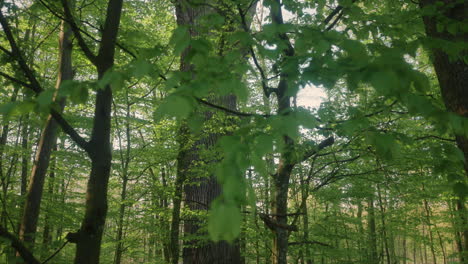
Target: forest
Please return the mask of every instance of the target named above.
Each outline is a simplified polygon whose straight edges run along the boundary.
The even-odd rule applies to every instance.
[[[411,264],[468,264],[468,2],[464,0],[58,0],[0,0],[0,263],[119,264],[141,263],[166,264]]]

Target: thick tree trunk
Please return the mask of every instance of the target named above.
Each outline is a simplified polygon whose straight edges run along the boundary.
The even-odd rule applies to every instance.
[[[221,187],[213,175],[200,176],[194,169],[196,161],[201,159],[199,153],[200,150],[213,148],[217,141],[220,135],[210,134],[199,139],[193,142],[193,137],[184,127],[179,133],[179,138],[189,138],[189,140],[182,139],[181,150],[180,154],[179,152],[176,184],[178,189],[190,175],[191,183],[183,188],[185,195],[186,204],[190,210],[200,210],[207,211],[212,201],[221,194]],[[231,244],[223,241],[219,242],[203,241],[190,241],[188,247],[183,248],[183,263],[188,264],[205,263],[236,264],[241,262],[240,249],[238,242]],[[203,5],[195,7],[189,4],[190,1],[180,0],[176,2],[176,12],[178,25],[185,25],[189,26],[191,35],[194,36],[198,35],[198,18],[213,11],[208,7]],[[178,232],[180,217],[180,205],[181,193],[176,190],[174,201],[174,207],[171,231],[171,251],[172,263],[177,263],[179,249],[178,248]],[[197,219],[191,219],[184,222],[184,231],[186,235],[201,235],[206,236],[206,233],[200,234],[200,230],[205,223]],[[234,96],[227,96],[223,98],[214,98],[219,104],[230,109],[235,109],[236,104],[236,100]],[[180,69],[183,71],[192,71],[192,66],[186,61],[185,56],[188,52],[188,48],[181,56],[181,64]],[[202,113],[208,121],[213,114],[208,112]]]
[[[39,215],[45,178],[49,165],[51,152],[56,143],[58,125],[51,115],[49,115],[39,141],[35,159],[29,181],[28,189],[20,227],[20,239],[31,248],[33,248]],[[63,81],[72,79],[72,47],[71,38],[72,32],[66,24],[62,22],[59,40],[59,65],[58,78],[56,84],[57,91]],[[59,103],[63,109],[64,101]]]
[[[468,118],[468,65],[466,59],[468,52],[465,50],[455,58],[450,58],[446,50],[442,47],[431,47],[432,59],[445,105],[448,110],[458,115]],[[445,27],[439,32],[437,28],[438,23],[443,24],[449,19],[460,25],[464,25],[468,16],[468,1],[447,0],[443,0],[444,5],[438,8],[440,11],[432,16],[424,16],[423,19],[427,36],[431,38],[454,42],[468,43],[468,33],[460,29],[456,32],[450,33]],[[464,257],[461,263],[468,263],[468,223],[466,210],[463,205],[465,201],[461,201],[463,210],[460,214],[463,229],[462,234],[464,242],[463,248],[464,254],[460,252]],[[468,180],[468,138],[466,134],[455,134],[457,144],[459,148],[463,153],[465,158],[464,169]],[[419,0],[421,8],[433,5],[439,1],[433,0]]]

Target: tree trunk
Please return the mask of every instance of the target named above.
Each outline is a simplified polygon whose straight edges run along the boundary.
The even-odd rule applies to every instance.
[[[50,220],[50,214],[49,210],[53,207],[49,205],[45,215],[44,222],[43,235],[42,239],[43,239],[42,243],[43,251],[43,257],[47,257],[49,253],[48,251],[49,247],[49,245],[52,241],[52,232],[53,234],[52,226]],[[56,161],[56,157],[52,157],[49,176],[48,190],[48,194],[51,199],[54,194],[55,184],[55,175]],[[57,150],[57,144],[54,145],[53,150],[55,153]],[[54,204],[56,203],[55,199],[53,199],[50,203],[50,204]]]
[[[455,58],[450,58],[446,51],[441,47],[432,47],[431,50],[433,63],[440,87],[443,100],[447,110],[463,117],[468,118],[468,65],[466,59],[468,52],[465,50]],[[466,1],[448,0],[442,0],[443,5],[440,8],[438,13],[432,16],[424,16],[423,19],[427,36],[431,38],[454,42],[468,43],[468,33],[460,29],[452,34],[445,28],[438,32],[437,25],[448,19],[463,26],[468,16],[468,4]],[[455,134],[458,147],[463,152],[465,160],[464,165],[466,175],[468,179],[468,140],[466,133]],[[462,206],[464,211],[460,213],[463,228],[462,235],[464,244],[462,251],[468,252],[468,234],[466,210],[464,208],[465,201],[461,201]],[[436,0],[419,0],[421,8],[436,4]],[[468,263],[468,257],[461,252],[459,253],[463,255],[462,263]]]
[[[376,264],[379,263],[377,253],[377,242],[376,231],[375,212],[373,194],[368,197],[368,222],[369,244],[369,258],[368,263],[372,264]]]
[[[86,192],[85,215],[78,233],[70,233],[68,237],[77,244],[76,249],[75,264],[98,264],[102,238],[108,207],[107,198],[108,184],[110,173],[112,156],[111,133],[111,120],[112,90],[109,84],[103,88],[97,90],[96,95],[95,107],[92,132],[87,151],[91,161],[91,171],[88,182]],[[96,57],[92,57],[97,69],[99,81],[104,75],[114,64],[115,47],[122,9],[123,0],[109,0],[98,54]],[[76,37],[78,31],[74,30]]]
[[[114,259],[114,264],[120,264],[121,262],[123,251],[123,239],[124,221],[126,205],[127,188],[129,177],[128,171],[129,167],[130,159],[131,144],[130,125],[130,104],[128,98],[128,92],[126,92],[126,107],[125,126],[126,146],[124,155],[124,150],[122,144],[122,137],[121,132],[119,128],[119,124],[116,122],[120,152],[121,154],[121,167],[122,187],[120,197],[120,204],[118,217],[117,230],[117,235],[116,239],[117,243]]]
[[[200,150],[213,148],[221,134],[209,134],[204,136],[192,143],[189,141],[194,141],[192,135],[183,127],[179,133],[181,147],[181,151],[178,156],[176,187],[181,186],[186,179],[190,176],[191,184],[187,185],[183,188],[185,195],[186,204],[190,210],[198,210],[207,211],[212,201],[221,194],[221,187],[213,175],[202,175],[194,170],[196,161],[200,161]],[[183,263],[188,264],[205,263],[236,264],[241,262],[240,249],[238,242],[231,244],[224,241],[219,242],[205,241],[195,241],[188,242],[189,246],[183,249]],[[189,26],[191,35],[194,36],[198,35],[198,18],[213,11],[205,5],[194,7],[188,1],[180,0],[176,2],[176,12],[178,25],[185,25]],[[172,263],[177,263],[179,249],[178,248],[178,229],[180,218],[179,214],[181,193],[176,190],[174,201],[174,207],[171,232],[171,249]],[[186,235],[198,235],[207,236],[205,232],[201,233],[201,228],[205,223],[197,219],[192,219],[184,221],[184,231]],[[222,98],[212,98],[211,101],[216,101],[221,105],[230,109],[235,109],[237,99],[233,96],[226,96]],[[181,56],[181,64],[180,69],[183,71],[192,71],[192,67],[186,60],[185,56],[188,52],[188,48]],[[199,114],[204,114],[205,120],[209,120],[213,114],[208,111]],[[184,139],[186,136],[188,140]]]
[[[39,215],[45,178],[49,165],[51,152],[56,143],[58,125],[50,114],[47,118],[45,126],[40,138],[31,174],[29,179],[29,183],[20,228],[20,240],[24,241],[31,249],[34,247],[35,237]],[[69,27],[63,22],[62,22],[59,40],[59,67],[58,76],[55,88],[57,92],[63,81],[72,79],[72,46],[71,37],[72,33]],[[64,105],[63,99],[59,104],[62,109]]]
[[[307,200],[309,196],[309,186],[306,181],[305,183],[304,180],[301,185],[301,207],[302,205],[301,211],[303,215],[303,241],[309,241],[309,220],[308,211]],[[311,255],[310,248],[309,246],[305,246],[304,251],[304,259],[306,264],[313,264],[313,259]]]

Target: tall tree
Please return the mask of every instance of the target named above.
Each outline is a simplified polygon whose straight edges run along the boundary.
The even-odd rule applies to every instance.
[[[218,133],[207,133],[207,135],[198,136],[190,135],[188,129],[182,128],[180,138],[188,137],[188,140],[181,141],[181,150],[178,157],[178,164],[176,186],[176,191],[180,186],[181,182],[190,179],[192,183],[184,185],[184,197],[187,205],[190,210],[196,210],[207,211],[210,205],[221,193],[221,187],[213,174],[207,175],[199,172],[204,169],[195,164],[211,163],[203,158],[201,153],[206,150],[212,150],[217,141],[220,136]],[[193,241],[186,244],[183,250],[183,258],[184,264],[201,263],[241,263],[240,249],[238,243],[230,244],[224,241],[217,242],[205,241]],[[202,3],[195,4],[188,1],[182,0],[176,2],[176,8],[177,24],[180,26],[188,26],[191,38],[201,37],[208,37],[206,34],[202,35],[200,21],[203,16],[215,12],[209,5],[217,5],[216,1],[205,1]],[[196,219],[192,219],[184,222],[184,231],[186,236],[200,235],[202,226],[206,224]],[[215,94],[210,97],[210,101],[214,101],[229,109],[236,109],[236,100],[234,96],[220,96]],[[178,216],[173,214],[172,237],[172,263],[177,263],[178,255],[178,243],[175,238],[176,234]],[[181,56],[181,71],[196,75],[196,70],[187,58],[187,56],[190,51],[190,47],[185,50]],[[213,118],[214,113],[204,109],[200,109],[201,114],[205,120],[209,120]],[[174,209],[180,209],[180,191],[175,194],[175,204]]]
[[[49,115],[46,120],[44,128],[37,146],[36,156],[33,165],[29,181],[27,194],[22,216],[20,229],[19,231],[20,239],[26,243],[31,248],[33,248],[39,215],[45,178],[48,169],[52,150],[56,143],[58,125],[56,121]],[[72,42],[71,38],[72,34],[71,30],[63,20],[61,26],[59,40],[59,63],[58,76],[55,88],[57,93],[59,88],[63,81],[72,79]],[[64,106],[64,99],[59,99],[58,104],[61,112]]]
[[[435,41],[430,47],[432,55],[432,59],[439,84],[443,100],[448,111],[467,119],[468,117],[468,81],[468,64],[466,59],[468,52],[466,48],[462,49],[459,54],[450,55],[451,51],[444,43],[453,43],[466,46],[468,42],[468,32],[462,29],[463,25],[466,25],[466,19],[468,16],[468,4],[466,1],[446,0],[442,1],[428,0],[420,0],[419,4],[422,10],[424,24],[427,36]],[[457,207],[460,213],[464,244],[461,262],[468,263],[468,258],[467,254],[468,250],[468,216],[465,204],[465,197],[461,197],[457,203]],[[457,145],[464,155],[465,182],[464,187],[466,192],[467,187],[466,182],[468,178],[468,136],[465,128],[454,131]]]

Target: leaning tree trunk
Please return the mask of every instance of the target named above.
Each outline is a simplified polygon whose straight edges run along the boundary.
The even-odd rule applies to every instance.
[[[35,236],[39,215],[45,178],[49,165],[51,153],[57,139],[57,134],[58,124],[50,114],[47,119],[39,141],[35,157],[27,191],[25,204],[23,210],[19,235],[21,240],[25,242],[30,248],[34,248]],[[63,22],[62,22],[59,40],[59,63],[58,78],[55,87],[57,91],[63,81],[72,79],[72,42],[71,37],[72,33],[69,27]],[[62,99],[59,103],[63,110],[64,102]]]
[[[431,49],[432,59],[441,90],[443,100],[447,109],[452,112],[463,117],[468,118],[468,66],[466,59],[468,53],[466,49],[455,58],[450,58],[445,48],[433,46]],[[461,25],[465,25],[468,14],[468,1],[447,0],[443,0],[444,5],[439,7],[441,11],[431,16],[424,16],[423,19],[427,36],[436,39],[453,42],[468,43],[468,32],[461,30]],[[463,206],[460,207],[460,214],[463,231],[462,231],[464,243],[462,256],[461,263],[468,263],[468,242],[467,213],[464,205],[464,201],[459,201]],[[459,148],[463,153],[465,159],[464,166],[467,178],[468,180],[468,137],[464,134],[456,134],[456,141]],[[448,19],[460,25],[460,29],[455,32],[451,32],[446,28],[438,30],[438,24],[444,24]],[[420,0],[420,7],[423,8],[433,5],[439,1],[433,0]]]

